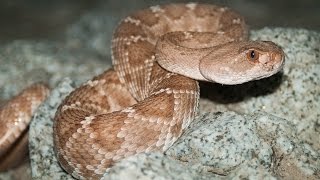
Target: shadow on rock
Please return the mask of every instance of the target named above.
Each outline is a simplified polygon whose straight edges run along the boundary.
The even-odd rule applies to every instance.
[[[273,93],[281,84],[285,80],[286,76],[285,76],[282,71],[272,76],[264,79],[248,82],[243,84],[235,85],[224,85],[216,83],[204,82],[199,82],[201,92],[200,94],[201,98],[209,99],[214,102],[225,104],[233,103],[242,101],[247,98],[254,97],[262,96]]]

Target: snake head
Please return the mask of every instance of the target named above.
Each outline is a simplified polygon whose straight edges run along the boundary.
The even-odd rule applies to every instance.
[[[274,43],[270,41],[250,41],[246,42],[235,42],[224,44],[219,46],[201,60],[199,67],[201,73],[206,80],[215,82],[223,84],[240,84],[248,81],[255,80],[268,77],[276,73],[281,70],[284,64],[285,60],[285,54],[281,47]]]
[[[271,71],[278,68],[279,65],[283,65],[285,55],[282,49],[277,45],[273,42],[269,41],[263,41],[261,42],[256,42],[260,45],[255,47],[246,46],[241,49],[239,49],[239,53],[244,53],[246,54],[246,58],[249,62],[250,63],[256,64],[260,64],[262,68],[268,70],[266,71]]]

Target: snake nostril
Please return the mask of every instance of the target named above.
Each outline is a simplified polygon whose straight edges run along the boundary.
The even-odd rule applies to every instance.
[[[274,64],[273,64],[270,66],[270,70],[273,70],[274,68]]]

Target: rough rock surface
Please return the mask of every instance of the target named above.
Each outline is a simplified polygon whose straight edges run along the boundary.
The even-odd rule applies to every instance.
[[[166,152],[167,156],[157,153],[143,154],[125,159],[111,169],[106,179],[113,179],[129,177],[143,177],[149,179],[182,179],[241,178],[246,177],[259,178],[303,178],[307,177],[319,179],[320,160],[320,105],[319,101],[320,89],[319,83],[320,71],[320,33],[300,29],[267,28],[260,30],[252,31],[252,39],[271,40],[281,45],[288,57],[283,72],[266,79],[237,86],[223,86],[215,84],[202,83],[200,107],[201,114],[175,145]],[[56,109],[61,100],[70,90],[94,75],[100,73],[110,65],[109,42],[111,34],[109,21],[101,15],[88,14],[68,30],[65,42],[40,42],[16,41],[0,48],[0,87],[5,87],[0,90],[1,98],[6,99],[30,83],[41,80],[47,82],[52,87],[56,87],[46,102],[36,114],[30,127],[30,153],[33,178],[54,179],[71,179],[59,166],[54,155],[52,147],[52,119]],[[60,80],[69,76],[74,83],[67,79],[57,85]],[[204,113],[222,111],[224,113]]]
[[[111,169],[104,179],[126,179],[129,175],[135,179],[143,178],[152,179],[158,178],[167,179],[198,179],[245,178],[262,179],[283,178],[292,179],[316,178],[313,174],[317,173],[317,153],[309,149],[308,145],[299,142],[294,138],[296,135],[294,126],[286,120],[263,112],[257,112],[252,115],[241,115],[231,112],[222,113],[207,113],[196,119],[196,120],[178,141],[165,153],[175,160],[163,156],[156,153],[134,156],[122,161]],[[181,176],[178,175],[185,169],[185,173]]]
[[[53,144],[53,120],[55,113],[55,109],[57,109],[59,105],[66,95],[73,90],[70,79],[66,78],[54,89],[52,91],[50,96],[43,105],[39,107],[38,111],[35,115],[30,125],[29,136],[29,147],[31,163],[31,167],[32,177],[38,179],[71,179],[72,177],[66,173],[61,169],[57,160],[54,153]]]

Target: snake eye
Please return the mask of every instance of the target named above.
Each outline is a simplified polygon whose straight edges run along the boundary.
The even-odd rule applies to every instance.
[[[258,60],[259,56],[259,52],[254,50],[250,50],[247,52],[247,56],[248,60],[253,61],[251,62],[256,62]]]

